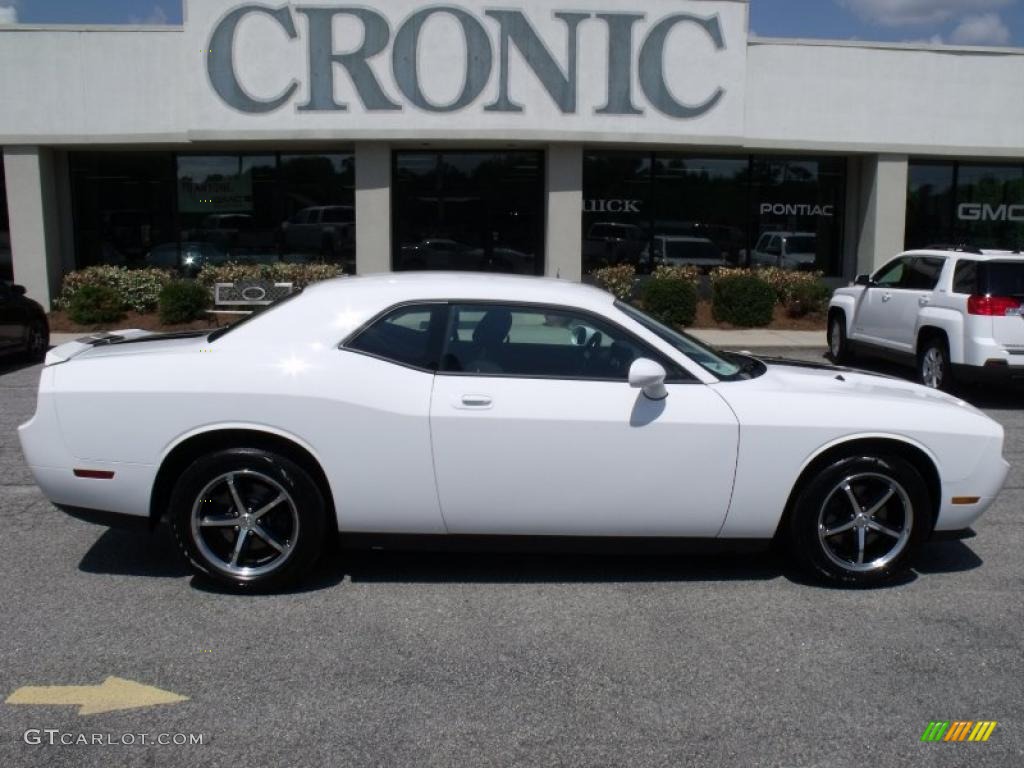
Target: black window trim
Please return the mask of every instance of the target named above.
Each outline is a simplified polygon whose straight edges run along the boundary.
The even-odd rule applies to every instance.
[[[450,320],[451,307],[458,305],[520,307],[576,314],[583,318],[590,318],[617,331],[643,351],[645,356],[663,366],[667,373],[666,384],[704,384],[697,377],[632,332],[611,319],[582,308],[566,305],[527,301],[465,298],[461,299],[430,299],[408,300],[391,305],[368,320],[347,336],[338,346],[339,350],[362,355],[413,370],[439,376],[510,379],[625,383],[620,378],[577,377],[471,372],[444,371],[420,367],[353,348],[349,346],[363,333],[376,323],[403,308],[410,307],[446,305],[445,328]],[[446,341],[443,333],[433,343],[439,347],[434,350],[436,358],[440,361]]]

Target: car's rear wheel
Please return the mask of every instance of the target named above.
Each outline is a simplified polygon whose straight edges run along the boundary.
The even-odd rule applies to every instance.
[[[938,337],[932,337],[926,341],[919,352],[918,363],[919,380],[926,387],[948,392],[953,390],[954,385],[948,349],[945,340]]]
[[[797,497],[789,522],[789,539],[794,556],[808,573],[828,582],[854,586],[868,586],[884,582],[905,569],[931,528],[929,493],[922,476],[911,463],[898,456],[887,455],[874,457],[855,457],[839,460],[826,467],[808,481]]]
[[[39,320],[34,320],[29,325],[26,333],[24,357],[27,362],[34,363],[38,363],[43,361],[49,348],[49,331],[47,325],[43,322]]]
[[[846,332],[845,316],[840,310],[832,313],[829,319],[827,339],[831,358],[835,363],[843,363],[849,361],[851,354]]]
[[[266,450],[238,448],[219,451],[200,458],[186,469],[175,486],[170,502],[170,520],[178,545],[196,571],[221,583],[236,588],[276,589],[295,583],[313,567],[320,555],[326,529],[326,505],[317,484],[303,468],[284,456]]]

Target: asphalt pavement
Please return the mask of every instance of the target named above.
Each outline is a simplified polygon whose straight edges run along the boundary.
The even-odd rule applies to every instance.
[[[469,555],[370,552],[326,562],[306,589],[281,596],[239,596],[222,593],[189,576],[165,530],[152,535],[113,531],[72,520],[49,505],[31,481],[14,430],[33,413],[39,368],[7,368],[0,373],[0,701],[28,686],[96,686],[113,676],[176,693],[188,700],[140,709],[81,716],[75,706],[0,703],[0,766],[745,766],[859,768],[866,766],[1018,766],[1024,764],[1024,597],[1022,501],[1024,497],[1024,396],[1014,392],[971,395],[1008,429],[1007,457],[1014,466],[1007,487],[970,540],[927,544],[915,572],[893,587],[851,592],[807,585],[776,555],[629,556]],[[922,743],[922,732],[932,720],[998,721],[986,743]],[[182,734],[203,744],[141,744]],[[824,350],[766,350],[819,360]]]

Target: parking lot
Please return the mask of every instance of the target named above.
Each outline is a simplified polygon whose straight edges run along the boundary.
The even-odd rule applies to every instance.
[[[862,592],[827,589],[803,583],[778,555],[590,556],[364,553],[322,565],[305,590],[271,597],[222,594],[191,578],[168,535],[110,531],[71,519],[50,506],[35,487],[21,455],[14,429],[32,414],[39,368],[6,367],[0,375],[0,702],[24,686],[96,686],[112,675],[188,697],[176,704],[82,716],[74,706],[0,704],[0,765],[581,766],[1012,766],[1024,764],[1024,520],[1024,394],[971,394],[1007,431],[1007,457],[1014,466],[1004,493],[969,540],[927,544],[916,572],[896,586]],[[26,744],[28,729],[122,738],[126,734],[203,734],[202,745],[126,745]],[[987,743],[921,743],[922,731],[932,720],[998,721]],[[789,350],[791,356],[820,360],[824,350]]]

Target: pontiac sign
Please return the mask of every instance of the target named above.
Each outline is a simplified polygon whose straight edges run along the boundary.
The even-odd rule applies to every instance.
[[[638,10],[610,0],[568,0],[556,3],[528,0],[497,8],[479,1],[425,6],[412,0],[393,0],[372,6],[343,3],[211,3],[189,3],[187,26],[193,40],[200,39],[205,87],[196,94],[197,106],[211,128],[231,125],[252,130],[290,128],[297,131],[330,127],[355,131],[461,129],[483,136],[488,132],[605,132],[673,135],[680,132],[709,137],[741,135],[746,48],[746,3],[729,0],[653,0]]]

